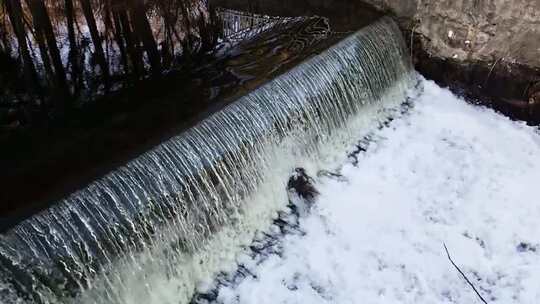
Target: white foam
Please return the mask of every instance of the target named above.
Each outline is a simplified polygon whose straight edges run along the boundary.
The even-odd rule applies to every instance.
[[[488,303],[536,303],[540,297],[540,201],[540,137],[537,130],[522,123],[513,122],[489,109],[472,106],[431,82],[423,81],[424,91],[416,100],[410,114],[397,120],[377,133],[379,141],[359,156],[358,166],[346,165],[341,170],[347,182],[319,178],[318,185],[321,194],[311,215],[301,220],[301,227],[306,236],[292,235],[285,237],[283,256],[272,255],[258,265],[246,263],[257,278],[246,278],[237,286],[222,287],[217,301],[226,303],[480,303],[478,298],[449,261],[442,245],[446,243],[454,260],[477,287]]]
[[[267,153],[272,156],[268,166],[260,169],[266,171],[267,181],[252,195],[245,200],[242,213],[228,226],[224,227],[205,242],[195,254],[182,254],[182,258],[175,258],[176,265],[171,265],[171,274],[164,273],[160,263],[156,263],[155,259],[162,259],[166,257],[159,250],[169,246],[167,242],[155,250],[143,252],[137,256],[121,260],[111,267],[112,271],[95,279],[91,288],[84,291],[73,303],[100,303],[104,298],[117,303],[135,304],[140,303],[187,303],[197,287],[209,285],[214,277],[221,271],[231,271],[235,268],[238,252],[249,245],[257,231],[267,229],[276,216],[276,212],[284,208],[288,201],[286,188],[287,178],[293,172],[295,167],[302,167],[312,174],[330,166],[337,166],[346,160],[347,155],[342,152],[353,147],[355,135],[363,136],[381,123],[403,100],[403,86],[397,85],[380,98],[385,102],[366,105],[360,113],[348,121],[344,127],[334,132],[332,137],[312,146],[312,155],[306,155],[304,151],[296,151],[298,144],[293,142],[299,137],[294,133],[287,137],[277,146],[269,146]],[[166,240],[172,240],[175,236],[161,237]],[[403,82],[409,82],[404,78]]]

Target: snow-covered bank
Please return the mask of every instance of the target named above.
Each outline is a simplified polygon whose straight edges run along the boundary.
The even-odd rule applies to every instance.
[[[319,178],[317,188],[321,193],[310,215],[300,220],[300,228],[304,233],[289,234],[284,238],[282,255],[271,255],[261,262],[240,259],[250,274],[238,284],[220,287],[217,301],[225,303],[481,303],[478,298],[449,261],[443,247],[445,242],[453,258],[489,303],[536,303],[540,301],[540,139],[539,132],[520,123],[513,122],[487,109],[471,106],[430,82],[424,81],[424,91],[415,101],[410,113],[392,122],[389,127],[376,131],[378,140],[358,156],[358,165],[346,164],[341,170],[344,179]]]

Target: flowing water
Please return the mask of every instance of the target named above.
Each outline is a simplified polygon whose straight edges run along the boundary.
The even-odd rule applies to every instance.
[[[439,303],[485,303],[496,304],[519,303],[537,303],[540,296],[540,246],[538,238],[540,210],[538,181],[540,177],[540,129],[510,119],[488,108],[473,105],[431,82],[422,79],[411,93],[401,112],[358,142],[358,148],[350,154],[349,159],[333,167],[332,174],[311,175],[310,186],[317,190],[317,196],[306,203],[291,196],[291,207],[282,211],[272,227],[261,233],[236,256],[237,266],[232,272],[221,272],[213,282],[199,288],[192,304],[264,304],[285,303],[289,304],[402,303],[428,304]]]
[[[385,18],[353,34],[325,52],[316,56],[202,121],[194,127],[160,145],[61,201],[48,210],[25,221],[0,237],[0,296],[3,302],[72,303],[176,303],[189,301],[198,283],[212,278],[217,271],[233,266],[235,253],[242,244],[248,244],[256,231],[269,226],[274,215],[287,204],[286,180],[295,167],[318,168],[331,161],[333,152],[342,151],[370,125],[386,116],[385,110],[401,103],[415,78],[400,31],[393,21]]]

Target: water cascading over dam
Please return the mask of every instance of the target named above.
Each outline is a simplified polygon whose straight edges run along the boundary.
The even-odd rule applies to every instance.
[[[266,228],[277,210],[287,205],[286,183],[288,177],[296,166],[317,166],[334,151],[343,151],[366,126],[385,115],[384,108],[404,102],[407,89],[413,84],[415,75],[400,31],[391,19],[384,18],[346,38],[334,46],[206,118],[190,129],[172,138],[54,205],[49,209],[26,220],[0,236],[0,302],[75,303],[179,303],[189,301],[198,281],[207,279],[224,267],[234,264],[235,248],[250,241],[256,230]]]

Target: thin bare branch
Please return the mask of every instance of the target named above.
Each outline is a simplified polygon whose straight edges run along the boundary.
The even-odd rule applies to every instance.
[[[445,243],[443,243],[444,247],[445,250],[448,258],[452,264],[462,276],[471,287],[480,299],[484,304],[488,304],[486,300],[483,298],[479,292],[471,282],[468,278],[463,272],[455,263],[452,259],[449,252],[447,247]]]

